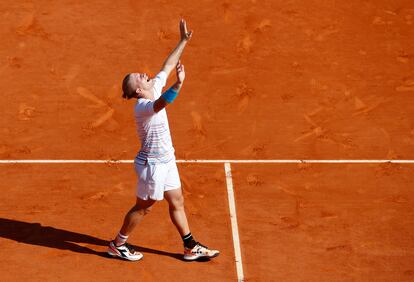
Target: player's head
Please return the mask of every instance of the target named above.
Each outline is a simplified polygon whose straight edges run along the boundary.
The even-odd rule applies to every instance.
[[[123,98],[128,99],[145,97],[148,92],[153,88],[155,82],[154,80],[149,78],[147,74],[143,73],[131,73],[126,75],[123,81],[122,86],[123,94]]]

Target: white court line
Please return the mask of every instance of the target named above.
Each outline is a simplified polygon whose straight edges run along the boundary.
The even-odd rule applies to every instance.
[[[410,164],[414,164],[414,160],[379,160],[381,159],[373,160],[367,159],[331,160],[325,159],[317,160],[283,159],[275,159],[271,160],[176,160],[177,163],[274,163],[278,164],[301,163],[334,164],[336,163],[343,164],[347,164],[390,163]],[[70,160],[67,159],[63,160],[40,159],[36,160],[34,159],[32,160],[0,160],[0,164],[113,164],[111,163],[118,164],[129,164],[134,162],[134,160],[117,160],[113,159],[103,160],[78,160],[74,159]]]
[[[232,176],[231,171],[231,167],[230,163],[225,163],[224,166],[226,178],[228,196],[230,215],[232,230],[233,241],[235,256],[236,267],[238,280],[240,282],[244,281],[243,267],[242,262],[240,243],[239,236],[237,218],[233,187]]]

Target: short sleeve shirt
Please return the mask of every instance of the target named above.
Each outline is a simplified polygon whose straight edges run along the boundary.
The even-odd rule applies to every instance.
[[[174,149],[172,143],[168,121],[167,114],[165,108],[155,114],[153,107],[156,100],[162,95],[162,88],[166,85],[167,76],[166,72],[162,71],[154,78],[155,83],[153,88],[155,101],[143,98],[138,99],[134,109],[138,135],[141,142],[141,148],[135,159],[136,163],[144,165],[146,162],[151,163],[166,163],[174,158]]]

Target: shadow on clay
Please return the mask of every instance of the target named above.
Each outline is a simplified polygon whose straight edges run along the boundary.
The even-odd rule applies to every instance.
[[[0,237],[16,241],[16,242],[64,250],[85,254],[91,254],[107,258],[110,257],[106,252],[100,252],[77,244],[88,244],[108,247],[109,241],[83,234],[55,228],[48,226],[43,226],[39,223],[32,223],[9,219],[0,218]],[[145,253],[150,253],[164,256],[168,256],[183,261],[183,255],[179,253],[174,253],[137,246],[132,246],[138,251]]]

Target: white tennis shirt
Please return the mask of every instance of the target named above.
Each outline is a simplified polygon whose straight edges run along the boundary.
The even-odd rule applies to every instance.
[[[141,142],[141,148],[135,159],[136,163],[143,165],[147,162],[150,163],[166,163],[170,161],[174,158],[174,149],[172,143],[167,115],[165,108],[155,114],[153,107],[156,100],[162,95],[162,88],[166,85],[167,76],[166,72],[162,71],[154,78],[155,83],[153,88],[155,101],[153,101],[141,98],[136,101],[134,112],[138,135]]]

